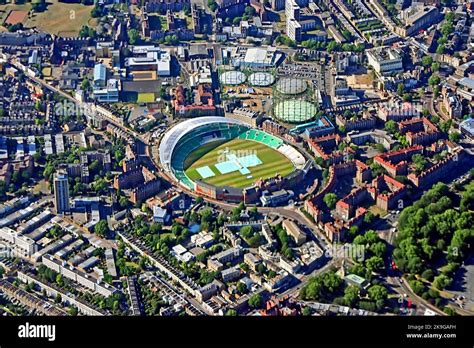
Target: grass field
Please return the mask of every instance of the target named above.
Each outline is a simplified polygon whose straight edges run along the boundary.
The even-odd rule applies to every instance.
[[[36,27],[49,33],[66,37],[78,35],[80,30],[83,25],[90,25],[89,21],[91,20],[91,10],[93,9],[93,5],[87,6],[80,3],[64,3],[57,0],[47,0],[48,7],[44,12],[36,13],[26,23],[26,27]]]
[[[139,93],[137,99],[137,103],[151,103],[155,101],[155,97],[154,93]]]
[[[92,5],[87,6],[80,3],[66,3],[55,0],[47,0],[47,9],[43,12],[35,13],[23,22],[25,28],[31,28],[35,27],[49,33],[65,37],[77,36],[82,26],[87,25],[94,27],[97,25],[97,20],[91,17],[91,12],[94,6]],[[3,24],[10,10],[23,11],[28,11],[32,8],[29,2],[24,4],[14,4],[0,5],[0,24]]]
[[[278,173],[284,177],[294,171],[294,165],[283,155],[277,151],[263,144],[248,140],[235,139],[225,142],[217,142],[205,145],[191,153],[185,160],[184,165],[186,175],[192,180],[202,179],[196,169],[207,165],[217,175],[202,180],[202,181],[218,186],[229,186],[242,188],[250,186],[259,179],[266,179],[274,176]],[[253,167],[249,167],[251,178],[247,178],[248,175],[244,175],[237,171],[225,174],[221,174],[215,166],[221,156],[223,150],[238,151],[253,153],[264,163]]]

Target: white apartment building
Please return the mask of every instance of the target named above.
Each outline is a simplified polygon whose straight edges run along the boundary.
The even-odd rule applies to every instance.
[[[309,0],[286,0],[285,3],[286,26],[286,30],[287,36],[291,39],[295,41],[301,41],[302,33],[316,28],[316,21],[313,19],[307,19],[305,20],[301,18],[301,7],[308,6]]]
[[[402,72],[403,68],[402,58],[399,50],[393,48],[387,47],[380,47],[369,50],[366,52],[369,64],[374,68],[376,72],[382,75],[389,75],[393,73]]]

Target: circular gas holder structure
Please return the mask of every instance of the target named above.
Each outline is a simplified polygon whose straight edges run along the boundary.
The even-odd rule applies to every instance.
[[[277,82],[275,87],[276,91],[282,94],[291,95],[297,95],[303,93],[307,90],[308,86],[306,81],[304,80],[293,78],[282,78]]]
[[[224,85],[238,85],[243,84],[246,80],[246,75],[239,71],[232,70],[224,72],[220,75],[220,82]]]
[[[290,124],[296,124],[308,122],[314,118],[318,112],[316,92],[306,80],[295,78],[281,78],[275,85],[273,89],[273,117],[278,120]]]
[[[249,76],[248,81],[250,85],[260,87],[264,87],[272,85],[275,81],[275,77],[270,73],[266,72],[257,72],[253,73]]]
[[[303,100],[286,100],[278,102],[275,106],[274,111],[274,116],[278,119],[288,123],[301,123],[306,122],[310,120],[316,115],[317,111],[317,107],[313,103]]]

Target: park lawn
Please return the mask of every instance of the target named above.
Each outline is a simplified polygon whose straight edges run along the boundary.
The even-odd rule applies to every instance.
[[[36,27],[48,33],[63,36],[77,36],[83,25],[87,25],[90,24],[91,16],[91,12],[94,6],[92,5],[87,6],[80,3],[64,3],[57,0],[49,0],[47,10],[40,13],[36,13],[27,21],[25,26],[30,27]]]
[[[235,139],[223,143],[208,152],[209,148],[203,150],[201,148],[194,151],[188,156],[184,163],[190,166],[185,168],[185,174],[192,180],[202,179],[196,169],[205,166],[209,166],[216,175],[202,180],[210,184],[218,186],[228,186],[240,188],[248,187],[255,183],[258,179],[265,179],[270,178],[278,174],[285,176],[293,172],[294,168],[292,162],[279,152],[261,143],[249,140]],[[243,175],[238,171],[225,174],[220,174],[215,165],[222,151],[226,149],[236,151],[242,150],[251,152],[256,154],[263,163],[261,165],[249,168],[251,177],[247,179],[247,175]],[[189,162],[188,158],[192,158]]]
[[[51,193],[51,189],[49,183],[45,180],[44,179],[40,181],[33,187],[33,192],[36,193],[50,194]]]

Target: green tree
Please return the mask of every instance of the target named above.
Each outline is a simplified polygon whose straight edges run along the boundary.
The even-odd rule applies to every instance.
[[[247,6],[244,11],[245,14],[249,16],[253,16],[257,13],[256,12],[255,8],[251,7],[252,6]]]
[[[450,141],[454,142],[458,142],[461,136],[461,134],[457,132],[453,132],[451,133],[450,133],[448,137]]]
[[[382,258],[378,256],[372,256],[371,258],[367,259],[365,263],[367,268],[370,272],[377,272],[383,269],[384,267],[384,263]]]
[[[242,21],[242,17],[235,17],[232,22],[233,25],[237,25]]]
[[[241,294],[242,292],[242,294],[247,292],[247,288],[245,284],[241,282],[240,281],[237,285],[237,289]]]
[[[95,225],[94,230],[95,234],[99,235],[97,236],[105,237],[109,231],[107,221],[105,220],[101,220]]]
[[[35,12],[43,12],[46,8],[46,1],[44,0],[34,0],[30,3],[32,3],[32,10]]]
[[[89,90],[90,86],[90,83],[88,79],[86,78],[85,77],[81,83],[81,88],[84,92],[85,91]]]
[[[449,129],[450,129],[452,124],[452,120],[448,120],[444,122],[441,122],[440,126],[439,124],[439,126],[440,130],[445,133],[448,133]]]
[[[421,274],[422,278],[423,278],[429,281],[432,281],[434,277],[434,271],[431,269],[427,269]]]
[[[304,300],[323,300],[335,295],[336,293],[340,292],[343,284],[343,280],[333,271],[332,271],[316,276],[310,278],[306,284],[300,291],[300,297]]]
[[[424,56],[421,60],[421,62],[424,67],[428,67],[432,65],[433,61],[432,57],[427,55],[428,56]]]
[[[63,286],[64,285],[63,276],[60,274],[59,273],[56,277],[55,282],[56,280],[56,282],[59,286]]]
[[[139,34],[138,30],[134,29],[130,29],[128,32],[128,38],[129,44],[134,45],[138,42],[140,38],[140,34]]]
[[[323,200],[327,207],[332,210],[333,209],[334,209],[336,204],[338,200],[337,195],[333,193],[329,193],[324,196]]]
[[[207,4],[208,4],[209,9],[213,12],[215,12],[218,7],[217,2],[216,4],[215,0],[208,0]]]
[[[403,101],[406,102],[411,102],[412,100],[412,94],[407,92],[408,93],[403,93],[402,98]]]
[[[89,165],[89,169],[91,173],[96,174],[100,171],[101,165],[101,163],[97,160],[93,160]]]
[[[340,45],[335,41],[330,41],[327,46],[326,49],[326,50],[328,53],[332,53],[334,51],[338,51],[340,49]]]
[[[400,96],[402,96],[405,90],[404,84],[403,83],[399,83],[397,86],[397,94]]]
[[[379,242],[372,244],[370,247],[370,251],[374,253],[374,255],[381,257],[383,257],[385,254],[387,250],[387,247],[385,243],[381,242]]]
[[[119,198],[119,204],[122,209],[127,207],[128,206],[128,202],[129,202],[127,198],[124,196],[123,196]]]
[[[398,131],[398,128],[396,122],[392,120],[390,120],[385,123],[385,130],[390,133],[393,134]]]
[[[445,307],[443,310],[444,312],[450,316],[455,316],[457,314],[455,310],[453,308],[449,307]]]
[[[442,290],[451,285],[453,279],[444,274],[441,274],[434,278],[433,285],[436,288],[440,290]]]
[[[443,37],[447,37],[453,32],[454,28],[454,26],[449,21],[441,26],[441,30],[440,30],[443,35]]]
[[[409,284],[415,294],[420,295],[424,292],[425,287],[423,283],[420,281],[416,280],[413,280],[409,281]]]
[[[444,53],[446,49],[446,48],[445,44],[439,44],[436,50],[437,55],[438,54],[444,54]]]
[[[368,294],[370,299],[377,301],[381,300],[383,301],[387,298],[388,294],[387,290],[384,286],[380,285],[374,285],[368,289]]]
[[[359,288],[355,286],[351,285],[349,285],[344,291],[344,301],[347,306],[352,307],[353,307],[359,298]]]
[[[97,18],[102,16],[103,14],[101,9],[97,5],[92,9],[91,14],[91,15],[93,18]]]
[[[412,156],[412,160],[414,164],[415,168],[418,173],[423,171],[425,168],[427,164],[427,162],[424,156],[420,154],[416,154]]]
[[[108,184],[106,180],[102,178],[99,178],[92,183],[92,187],[95,192],[99,193],[103,193],[107,190],[108,186]]]
[[[375,215],[371,212],[369,211],[365,214],[364,218],[364,222],[369,225],[372,224],[375,219]]]
[[[254,294],[249,298],[248,303],[251,308],[261,308],[263,304],[263,299],[261,295],[259,294]]]
[[[433,75],[432,74],[428,80],[429,85],[432,87],[438,86],[440,84],[441,80],[439,76],[440,75],[434,74]]]

